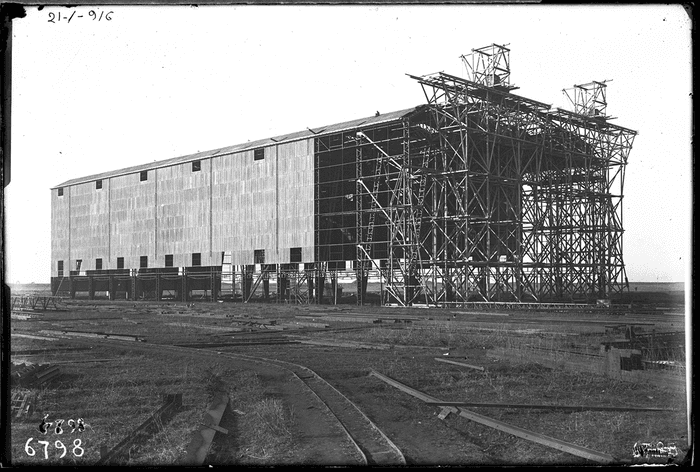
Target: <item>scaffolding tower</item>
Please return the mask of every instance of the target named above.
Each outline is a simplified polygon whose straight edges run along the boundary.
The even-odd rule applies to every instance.
[[[622,255],[622,203],[625,166],[636,132],[614,124],[606,114],[605,81],[575,86],[570,95],[574,111],[569,111],[511,93],[509,48],[494,44],[461,57],[467,69],[467,79],[443,73],[412,77],[421,85],[428,103],[397,123],[344,136],[338,145],[343,149],[341,163],[333,162],[338,172],[354,173],[354,188],[351,179],[344,179],[343,202],[337,190],[327,201],[317,194],[317,216],[320,229],[342,226],[346,241],[339,245],[317,237],[317,260],[328,260],[328,251],[356,252],[355,267],[358,279],[358,294],[363,294],[369,270],[381,273],[384,304],[448,306],[474,301],[567,301],[606,298],[625,289],[627,282]]]

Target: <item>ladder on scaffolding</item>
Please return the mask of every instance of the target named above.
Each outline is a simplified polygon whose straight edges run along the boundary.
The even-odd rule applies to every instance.
[[[411,224],[413,232],[413,241],[411,245],[411,253],[410,266],[413,267],[417,266],[422,270],[421,245],[421,234],[422,220],[425,206],[424,202],[427,185],[427,177],[428,173],[426,170],[429,163],[430,155],[428,150],[424,150],[423,154],[423,158],[419,180],[419,187],[418,196],[416,204],[418,208],[415,210],[415,205],[411,205]],[[425,301],[428,305],[427,294],[427,287],[421,273],[418,281],[426,299]],[[418,288],[417,284],[414,288]]]

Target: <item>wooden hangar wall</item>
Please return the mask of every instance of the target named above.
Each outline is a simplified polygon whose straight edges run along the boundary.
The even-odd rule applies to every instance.
[[[314,139],[303,140],[264,147],[264,157],[250,150],[121,175],[114,175],[52,189],[52,277],[68,276],[71,271],[141,268],[146,257],[147,268],[166,267],[166,256],[173,256],[167,264],[176,267],[193,266],[193,254],[200,254],[200,266],[222,266],[222,253],[231,252],[231,264],[242,265],[253,264],[255,251],[264,250],[265,264],[290,263],[290,250],[301,248],[303,261],[314,261]]]

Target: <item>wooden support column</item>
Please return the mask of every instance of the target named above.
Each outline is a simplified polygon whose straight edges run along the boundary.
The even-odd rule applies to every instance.
[[[182,286],[181,301],[185,302],[189,301],[189,297],[188,276],[187,269],[183,267],[182,282]]]
[[[69,279],[69,286],[70,298],[73,299],[75,298],[76,289],[75,284],[76,286],[76,283],[73,276],[70,276]]]
[[[322,274],[322,272],[319,272],[319,276],[317,277],[316,278],[316,303],[321,304],[323,303],[324,288],[325,278]]]
[[[111,301],[115,300],[115,295],[116,297],[115,290],[115,285],[114,276],[109,274],[108,279],[108,286],[109,300]]]
[[[454,289],[452,277],[452,270],[446,269],[444,276],[445,280],[443,282],[445,289],[445,302],[449,302],[454,300]]]
[[[412,305],[412,301],[414,297],[415,293],[415,289],[418,282],[415,276],[413,270],[408,275],[408,284],[406,284],[406,295],[405,302],[407,306]]]
[[[246,301],[250,296],[253,283],[253,276],[254,266],[246,265],[242,265],[242,280],[243,300]]]
[[[269,273],[270,272],[266,271],[263,274],[263,281],[262,279],[263,289],[264,299],[268,301],[269,295]]]
[[[315,271],[306,271],[307,280],[308,292],[308,302],[310,302],[315,299],[314,283],[314,279]]]
[[[277,282],[278,300],[281,302],[287,301],[288,297],[289,277],[288,279],[289,273],[287,272],[279,272],[278,275]]]
[[[215,272],[212,272],[212,279],[211,277],[212,282],[211,291],[212,297],[212,301],[216,301],[218,299],[219,295],[219,291],[221,280],[221,275]]]
[[[155,297],[156,301],[161,301],[162,299],[161,273],[157,273],[156,275],[155,288]]]
[[[333,304],[337,306],[338,285],[338,273],[337,271],[333,271],[332,273],[331,271],[331,283],[333,294]]]
[[[367,284],[368,278],[368,274],[366,270],[362,269],[358,269],[356,272],[357,284],[357,304],[360,305],[364,304],[366,296]]]
[[[95,289],[94,284],[93,276],[89,276],[88,279],[88,288],[89,300],[94,300]]]
[[[275,264],[276,278],[276,288],[277,286],[276,294],[276,302],[280,304],[282,296],[281,293],[282,288],[281,275],[280,268],[279,264]]]

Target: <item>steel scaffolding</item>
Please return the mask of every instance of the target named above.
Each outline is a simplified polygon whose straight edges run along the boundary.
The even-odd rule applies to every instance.
[[[317,166],[317,188],[327,192],[317,197],[318,238],[316,260],[333,260],[329,252],[350,253],[354,242],[358,280],[365,281],[370,269],[382,275],[383,304],[447,306],[475,301],[567,301],[605,298],[622,291],[627,283],[622,255],[622,201],[625,166],[636,132],[610,123],[606,110],[605,82],[575,86],[570,97],[575,111],[553,109],[547,104],[513,94],[510,82],[509,49],[495,44],[462,57],[469,79],[442,73],[411,77],[421,84],[428,103],[397,123],[338,137],[337,150],[331,157],[328,144],[317,144],[317,152],[332,159]],[[344,241],[321,236],[332,227],[342,230]],[[333,168],[339,177],[328,177]]]

